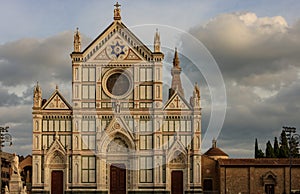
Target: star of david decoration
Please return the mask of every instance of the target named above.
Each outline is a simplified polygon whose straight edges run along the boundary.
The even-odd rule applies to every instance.
[[[124,45],[120,45],[118,41],[115,45],[111,45],[112,51],[111,50],[111,55],[114,55],[118,58],[121,54],[125,54],[123,50],[125,46]]]
[[[118,39],[113,41],[112,41],[109,46],[108,46],[106,51],[107,51],[108,56],[112,59],[124,59],[128,53],[128,47],[125,45],[124,45],[122,40]]]

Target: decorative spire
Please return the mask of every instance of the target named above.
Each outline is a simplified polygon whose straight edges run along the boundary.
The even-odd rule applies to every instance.
[[[36,85],[34,88],[33,102],[33,106],[34,108],[38,108],[41,107],[42,103],[42,92],[41,88],[38,83],[38,81]]]
[[[81,50],[81,38],[78,26],[77,28],[74,35],[74,52],[80,52]]]
[[[200,98],[200,89],[197,82],[196,81],[194,88],[194,95],[196,98]]]
[[[177,49],[175,46],[175,52],[173,62],[173,66],[180,69],[180,63],[178,55]]]
[[[169,98],[171,98],[171,97],[174,93],[176,90],[184,99],[184,91],[182,87],[180,75],[181,71],[180,63],[177,51],[177,48],[175,48],[175,52],[173,62],[173,67],[171,71],[172,79],[172,84],[170,89],[169,90]]]
[[[154,38],[154,52],[160,52],[160,43],[161,45],[160,40],[160,35],[158,31],[158,29],[156,29],[156,32]]]
[[[113,6],[115,6],[114,13],[114,20],[121,20],[121,13],[120,15],[121,10],[118,8],[121,6],[118,2]]]
[[[197,83],[197,81],[194,86],[194,89],[193,94],[190,99],[190,103],[192,107],[199,109],[200,107],[200,89]]]

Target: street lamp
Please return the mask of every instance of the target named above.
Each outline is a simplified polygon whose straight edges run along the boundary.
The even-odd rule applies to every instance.
[[[0,139],[1,143],[0,148],[0,193],[2,193],[2,147],[4,147],[6,142],[9,143],[10,147],[12,144],[12,136],[8,133],[8,129],[9,127],[7,126],[5,127],[0,127]]]
[[[299,134],[292,134],[296,132],[296,128],[294,127],[290,127],[284,126],[281,128],[283,128],[289,140],[289,193],[291,193],[291,188],[292,184],[291,179],[292,181],[292,176],[291,172],[292,168],[292,140],[294,140],[297,146],[297,141],[298,143],[300,138]]]

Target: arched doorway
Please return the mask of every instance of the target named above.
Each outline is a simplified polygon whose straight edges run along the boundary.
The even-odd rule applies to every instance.
[[[45,183],[48,183],[49,187],[45,190],[49,189],[51,194],[63,194],[64,192],[65,186],[65,182],[66,158],[61,151],[57,150],[54,151],[49,153],[48,153],[44,171],[45,171],[44,180],[45,178]]]
[[[113,194],[126,194],[126,190],[127,186],[126,184],[127,172],[126,166],[130,165],[129,164],[129,150],[127,142],[122,137],[118,136],[117,136],[108,144],[107,149],[107,161],[109,166],[109,179],[110,185],[109,183],[110,193]]]

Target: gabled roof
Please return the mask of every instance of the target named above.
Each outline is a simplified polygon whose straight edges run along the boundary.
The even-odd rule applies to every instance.
[[[148,61],[152,59],[152,51],[140,41],[140,39],[133,33],[120,21],[114,21],[95,39],[81,52],[80,52],[82,55],[83,61],[88,61],[91,57],[95,55],[96,52],[97,56],[99,54],[98,50],[105,48],[107,42],[111,40],[112,37],[116,34],[124,39],[130,47],[134,53],[138,53],[144,60]]]
[[[60,93],[58,90],[59,89],[56,89],[49,99],[48,99],[42,107],[42,110],[72,110],[72,108],[68,102],[66,100]]]
[[[176,90],[169,100],[166,103],[163,109],[166,110],[191,110],[192,108],[188,102],[179,94],[177,90]]]

